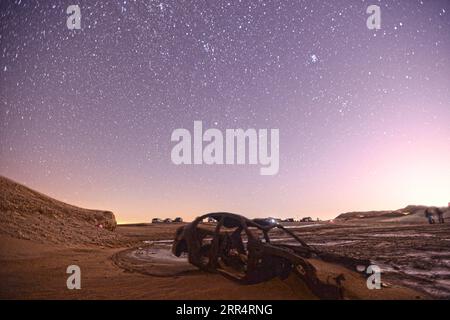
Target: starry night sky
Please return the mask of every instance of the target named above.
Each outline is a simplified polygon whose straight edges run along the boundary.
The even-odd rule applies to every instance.
[[[1,1],[0,112],[0,173],[55,198],[80,206],[114,211],[119,222],[149,221],[154,216],[191,218],[209,211],[231,211],[249,216],[312,217],[331,218],[344,211],[358,210],[395,209],[411,204],[447,205],[450,200],[450,0],[355,1],[346,0],[320,1],[182,1],[151,0],[131,1],[16,1]],[[193,120],[202,120],[204,128],[278,128],[280,132],[280,170],[276,176],[259,176],[259,166],[175,166],[170,159],[172,131],[177,128],[193,129]],[[381,6],[381,30],[368,30],[366,9],[371,3]],[[81,30],[68,30],[66,8],[77,3],[81,9]]]

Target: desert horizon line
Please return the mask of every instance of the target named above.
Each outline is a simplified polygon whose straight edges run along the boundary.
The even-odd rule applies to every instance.
[[[410,206],[421,207],[431,207],[446,208],[446,205],[412,204],[411,203],[395,209],[364,209],[358,210],[358,209],[339,212],[334,213],[334,216],[330,218],[323,218],[316,215],[307,213],[300,215],[274,215],[270,214],[266,216],[262,215],[258,216],[251,216],[241,212],[233,212],[221,210],[210,211],[200,212],[193,216],[188,216],[193,218],[185,219],[184,215],[165,215],[153,216],[149,217],[148,221],[136,220],[120,220],[120,217],[116,217],[118,221],[117,222],[118,225],[138,224],[145,223],[143,224],[150,223],[153,218],[165,219],[168,218],[173,220],[178,217],[182,218],[184,222],[190,222],[194,220],[198,217],[209,213],[226,212],[238,214],[243,216],[249,219],[260,218],[288,219],[292,218],[298,221],[303,218],[307,217],[311,217],[313,221],[317,221],[317,217],[322,222],[330,221],[336,219],[339,215],[347,213],[363,213],[372,212],[395,211],[403,209]],[[101,210],[99,209],[91,209],[94,210]],[[116,215],[116,212],[111,211]]]
[[[212,210],[200,211],[196,214],[185,214],[187,215],[172,213],[149,213],[147,219],[120,219],[120,212],[113,209],[105,208],[97,208],[84,205],[68,200],[60,200],[52,196],[37,190],[33,187],[9,177],[4,174],[0,173],[0,177],[21,185],[33,191],[50,198],[68,205],[75,206],[84,209],[98,211],[108,211],[113,212],[116,217],[117,223],[122,225],[129,224],[149,223],[154,218],[158,218],[163,219],[167,218],[174,219],[180,216],[183,220],[192,221],[197,217],[207,213],[216,212],[230,212],[239,214],[249,218],[275,218],[284,219],[293,218],[298,220],[305,217],[311,217],[314,221],[318,218],[322,221],[327,221],[335,219],[338,216],[345,213],[364,212],[371,212],[394,211],[403,209],[409,206],[440,207],[450,206],[450,201],[446,204],[412,204],[415,202],[410,202],[409,204],[403,205],[395,209],[390,208],[376,209],[357,209],[359,208],[337,211],[333,213],[326,214],[327,217],[319,217],[320,213],[299,213],[294,215],[284,214],[277,214],[269,213],[266,215],[262,215],[255,216],[251,215],[247,215],[241,211],[237,210]]]

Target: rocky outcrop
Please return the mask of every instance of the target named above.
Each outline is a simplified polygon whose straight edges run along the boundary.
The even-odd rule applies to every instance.
[[[335,220],[345,221],[366,220],[393,221],[401,221],[410,222],[419,221],[424,221],[424,213],[427,208],[431,208],[435,209],[438,207],[432,207],[421,205],[409,205],[404,208],[395,210],[373,211],[349,212],[338,215]],[[444,212],[444,216],[446,217],[450,216],[450,209],[446,207],[439,208]]]
[[[85,209],[67,204],[49,197],[4,177],[0,177],[0,234],[5,234],[17,238],[44,242],[74,244],[114,245],[124,241],[123,237],[113,232],[117,224],[114,214],[109,211]]]

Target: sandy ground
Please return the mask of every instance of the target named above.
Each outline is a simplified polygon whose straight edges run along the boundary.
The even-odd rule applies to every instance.
[[[128,272],[116,266],[111,259],[112,254],[125,249],[98,248],[85,246],[77,248],[51,247],[46,245],[25,243],[27,241],[1,237],[0,276],[1,280],[0,293],[0,299],[154,299],[298,299],[304,297],[299,295],[290,288],[287,282],[276,280],[257,285],[243,287],[218,275],[199,272],[187,276],[169,277],[154,277],[135,272]],[[66,281],[68,274],[65,273],[67,266],[77,264],[81,269],[81,290],[67,290]],[[313,298],[311,294],[307,297]]]
[[[323,225],[311,228],[298,229],[297,233],[311,245],[315,246],[321,250],[332,252],[347,256],[364,259],[369,259],[372,263],[380,266],[384,280],[410,287],[430,295],[436,299],[450,299],[450,223],[429,225],[425,222],[412,224],[371,222],[364,224],[360,223],[354,224]]]
[[[241,285],[215,274],[204,273],[198,270],[193,270],[187,274],[165,277],[152,276],[138,270],[131,271],[119,266],[111,257],[125,250],[132,251],[141,249],[145,246],[155,245],[151,241],[171,239],[175,230],[180,225],[143,225],[139,226],[119,226],[116,232],[140,243],[134,249],[126,245],[113,248],[90,245],[69,246],[35,243],[29,240],[15,239],[4,235],[0,236],[0,280],[0,299],[158,299],[316,299],[303,283],[293,276],[284,281],[277,279],[255,285]],[[318,261],[313,262],[321,272],[345,273],[346,280],[344,286],[346,290],[346,297],[350,299],[424,299],[431,298],[428,294],[407,287],[394,279],[390,279],[389,287],[378,290],[367,290],[364,277],[343,267]],[[334,229],[339,234],[350,234],[340,226],[317,226],[297,229],[307,238],[324,241],[323,234],[332,233]],[[81,268],[81,290],[69,290],[66,286],[66,267],[74,263]],[[310,233],[316,227],[323,236],[314,236]]]

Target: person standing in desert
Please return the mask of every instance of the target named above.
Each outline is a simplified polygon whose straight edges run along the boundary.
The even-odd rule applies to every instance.
[[[438,208],[436,209],[438,217],[438,222],[440,223],[444,223],[444,210],[442,208]]]
[[[425,211],[425,216],[428,220],[429,224],[433,224],[435,223],[432,211],[430,208],[427,208]]]

